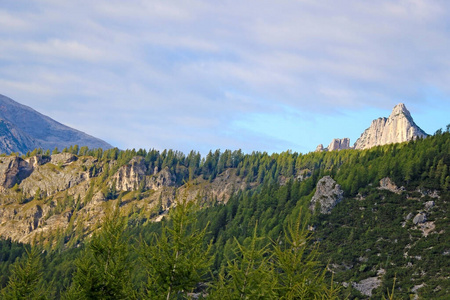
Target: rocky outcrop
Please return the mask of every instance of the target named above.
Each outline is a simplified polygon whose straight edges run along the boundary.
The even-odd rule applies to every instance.
[[[418,224],[425,223],[427,220],[426,214],[424,213],[420,213],[416,215],[413,220],[413,224],[417,225]]]
[[[388,190],[394,193],[400,193],[406,189],[403,186],[399,188],[397,186],[389,177],[386,177],[380,180],[380,185],[379,189],[386,190]]]
[[[350,149],[350,140],[349,138],[345,138],[341,139],[336,138],[332,140],[328,147],[328,151],[337,151],[339,150]]]
[[[377,276],[375,277],[370,277],[360,281],[359,283],[353,282],[352,283],[353,288],[354,288],[363,294],[363,295],[371,297],[372,295],[372,291],[377,288],[381,286],[382,280],[382,276],[387,272],[383,269],[379,269],[377,272]]]
[[[382,281],[379,277],[372,277],[362,280],[358,283],[352,283],[353,288],[354,288],[363,294],[363,295],[371,297],[372,295],[372,291],[380,286]]]
[[[373,120],[371,126],[364,131],[354,145],[350,146],[350,138],[337,139],[333,139],[327,148],[324,148],[322,144],[317,146],[315,152],[330,151],[349,149],[368,149],[375,146],[405,142],[419,138],[424,138],[428,136],[422,129],[415,124],[411,115],[404,104],[402,103],[395,106],[389,118],[380,118]]]
[[[319,180],[316,187],[316,191],[311,201],[310,206],[310,210],[314,211],[318,205],[321,214],[330,214],[332,209],[343,199],[343,191],[338,183],[329,176],[326,176]]]
[[[146,186],[148,189],[157,190],[165,186],[171,186],[175,185],[176,181],[176,176],[170,172],[169,168],[166,167],[158,173],[153,176],[151,176],[147,182]]]
[[[92,158],[87,158],[79,162],[77,157],[68,153],[54,154],[49,158],[39,160],[38,158],[31,158],[30,161],[34,166],[30,175],[20,183],[20,189],[26,194],[34,196],[38,190],[39,190],[46,195],[52,195],[58,192],[63,191],[76,186],[90,178],[88,169],[93,165],[95,160]],[[78,192],[84,195],[85,191],[85,187],[80,186],[80,190]],[[74,167],[67,167],[73,163]],[[50,162],[41,165],[42,162]]]
[[[352,149],[352,147],[350,147],[350,139],[348,138],[338,139],[340,138],[337,138],[333,139],[327,148],[324,148],[322,144],[319,144],[316,148],[315,152],[332,151],[337,151],[347,149]]]
[[[422,129],[415,124],[411,115],[404,104],[401,103],[395,106],[389,118],[380,118],[373,120],[371,126],[367,129],[364,132],[359,139],[355,142],[354,147],[356,149],[367,149],[376,146],[409,141],[418,138],[423,138],[428,136]]]
[[[51,161],[52,158],[48,156],[38,155],[27,158],[24,160],[29,163],[33,168],[43,165]]]
[[[123,166],[113,175],[112,180],[112,184],[115,185],[116,190],[121,191],[127,191],[136,190],[141,184],[141,182],[145,180],[147,169],[144,158],[142,157],[133,157],[129,163]]]
[[[51,155],[51,160],[49,161],[53,164],[58,165],[67,165],[77,160],[78,159],[75,155],[68,153],[61,153],[57,154]]]
[[[26,178],[31,174],[33,170],[33,166],[26,161],[19,157],[14,156],[10,157],[5,157],[0,160],[0,186],[4,189],[12,188],[15,184],[19,184],[22,180]]]
[[[323,144],[319,144],[316,148],[315,152],[320,152],[324,151],[324,149]]]

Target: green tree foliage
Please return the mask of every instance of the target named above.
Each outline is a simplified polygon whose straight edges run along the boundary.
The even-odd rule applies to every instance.
[[[160,235],[154,234],[153,239],[150,244],[144,243],[141,256],[147,271],[148,282],[146,288],[145,297],[149,299],[177,299],[182,295],[187,298],[187,293],[192,292],[196,285],[202,281],[209,270],[210,260],[209,256],[211,247],[210,244],[204,245],[204,239],[206,231],[206,227],[201,230],[195,228],[195,203],[183,197],[171,211],[169,215],[170,221],[163,227]]]
[[[278,299],[338,299],[338,291],[334,287],[332,282],[329,288],[325,280],[326,269],[321,267],[321,263],[319,259],[318,244],[313,244],[311,235],[306,228],[307,224],[306,220],[300,217],[294,222],[290,222],[285,229],[283,238],[274,242],[274,256],[273,263],[278,284],[276,290]]]
[[[107,214],[102,224],[99,232],[95,233],[85,250],[76,262],[76,269],[71,287],[65,296],[66,299],[134,299],[134,290],[131,281],[131,273],[132,267],[129,258],[129,241],[125,234],[126,225],[125,218],[120,216],[118,206],[115,209]]]
[[[213,284],[210,293],[210,298],[215,299],[276,299],[276,290],[277,284],[273,269],[270,262],[271,258],[268,244],[264,244],[264,239],[258,237],[256,227],[253,235],[248,241],[248,245],[242,245],[236,240],[236,248],[233,250],[235,259],[228,259],[226,267],[220,273],[216,284]]]
[[[33,248],[30,250],[26,250],[26,256],[16,261],[12,267],[11,275],[7,285],[1,292],[1,298],[6,300],[11,299],[11,300],[30,299],[47,299],[49,292],[43,288],[42,277],[42,263],[38,248]]]
[[[267,238],[257,236],[257,227],[253,230],[253,235],[245,240],[243,245],[235,239],[236,246],[233,252],[233,258],[228,258],[226,266],[221,271],[216,282],[211,286],[210,295],[211,299],[338,299],[338,292],[333,283],[327,284],[325,278],[326,269],[320,264],[317,245],[313,245],[311,234],[306,229],[305,219],[299,216],[296,222],[290,222],[286,228],[284,236],[269,244]]]

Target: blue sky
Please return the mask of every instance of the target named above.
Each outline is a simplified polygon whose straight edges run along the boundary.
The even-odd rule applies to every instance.
[[[375,118],[389,115],[393,107],[400,102],[405,103],[419,126],[429,133],[446,126],[450,121],[450,2],[429,0],[377,1],[308,0],[302,1],[142,1],[128,0],[65,1],[51,0],[33,1],[1,0],[0,5],[0,93],[68,125],[100,138],[120,148],[173,149],[187,152],[193,149],[206,153],[209,149],[279,152],[290,149],[302,153],[312,152],[319,143],[326,145],[334,138],[350,137],[352,144]]]

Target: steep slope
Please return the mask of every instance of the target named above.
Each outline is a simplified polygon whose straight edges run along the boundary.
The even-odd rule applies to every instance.
[[[38,245],[46,250],[48,260],[54,259],[47,271],[49,281],[73,278],[70,265],[62,263],[72,249],[82,249],[83,240],[88,239],[107,209],[118,205],[122,214],[128,217],[128,230],[133,237],[151,237],[167,221],[159,222],[173,206],[177,197],[197,198],[201,207],[197,217],[199,229],[209,228],[204,243],[213,242],[214,252],[213,272],[219,272],[227,257],[233,257],[233,247],[237,242],[244,244],[253,234],[256,227],[258,236],[276,241],[283,236],[284,226],[301,215],[311,217],[306,221],[313,241],[317,240],[322,262],[334,276],[333,280],[341,286],[340,299],[381,299],[393,285],[394,277],[396,298],[445,299],[449,292],[450,248],[448,213],[450,200],[450,132],[445,131],[428,138],[400,144],[392,144],[361,151],[342,151],[302,154],[287,152],[270,154],[256,152],[246,155],[239,151],[212,152],[203,160],[196,151],[186,155],[175,151],[139,150],[91,150],[79,155],[68,153],[27,157],[8,156],[0,158],[0,237]],[[310,216],[314,202],[320,203]],[[61,289],[71,282],[60,282]]]
[[[38,147],[45,149],[53,149],[56,147],[60,149],[73,145],[86,146],[90,148],[99,148],[108,149],[113,147],[111,145],[99,139],[77,130],[64,125],[38,112],[27,106],[20,104],[5,96],[0,95],[0,118],[10,123],[2,127],[4,132],[2,141],[0,144],[0,152],[4,152],[9,153],[13,149],[23,154]]]
[[[34,149],[39,147],[39,143],[30,136],[15,126],[10,122],[4,119],[0,119],[0,152],[8,153],[15,152],[22,153],[26,153],[30,149]]]
[[[373,120],[371,126],[367,129],[364,132],[359,139],[355,142],[354,147],[356,149],[368,149],[375,146],[384,145],[394,143],[399,143],[409,141],[418,138],[423,138],[429,136],[420,127],[416,125],[410,113],[404,104],[402,103],[395,106],[389,118],[380,118]]]

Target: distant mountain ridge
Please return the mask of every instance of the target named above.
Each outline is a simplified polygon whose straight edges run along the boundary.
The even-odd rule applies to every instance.
[[[21,104],[5,96],[0,94],[0,153],[6,153],[17,152],[23,154],[36,148],[49,149],[53,150],[56,146],[59,150],[72,145],[87,146],[90,148],[99,148],[108,149],[113,147],[103,140],[96,138],[85,133],[62,124],[42,114],[27,106]]]
[[[315,152],[324,151],[331,151],[349,149],[367,149],[378,146],[395,143],[400,143],[420,138],[424,138],[428,136],[414,121],[410,113],[404,104],[400,103],[394,107],[392,113],[388,118],[383,117],[373,120],[369,128],[364,131],[351,148],[349,138],[339,139],[334,139],[327,148],[323,148],[323,145],[318,145]]]

